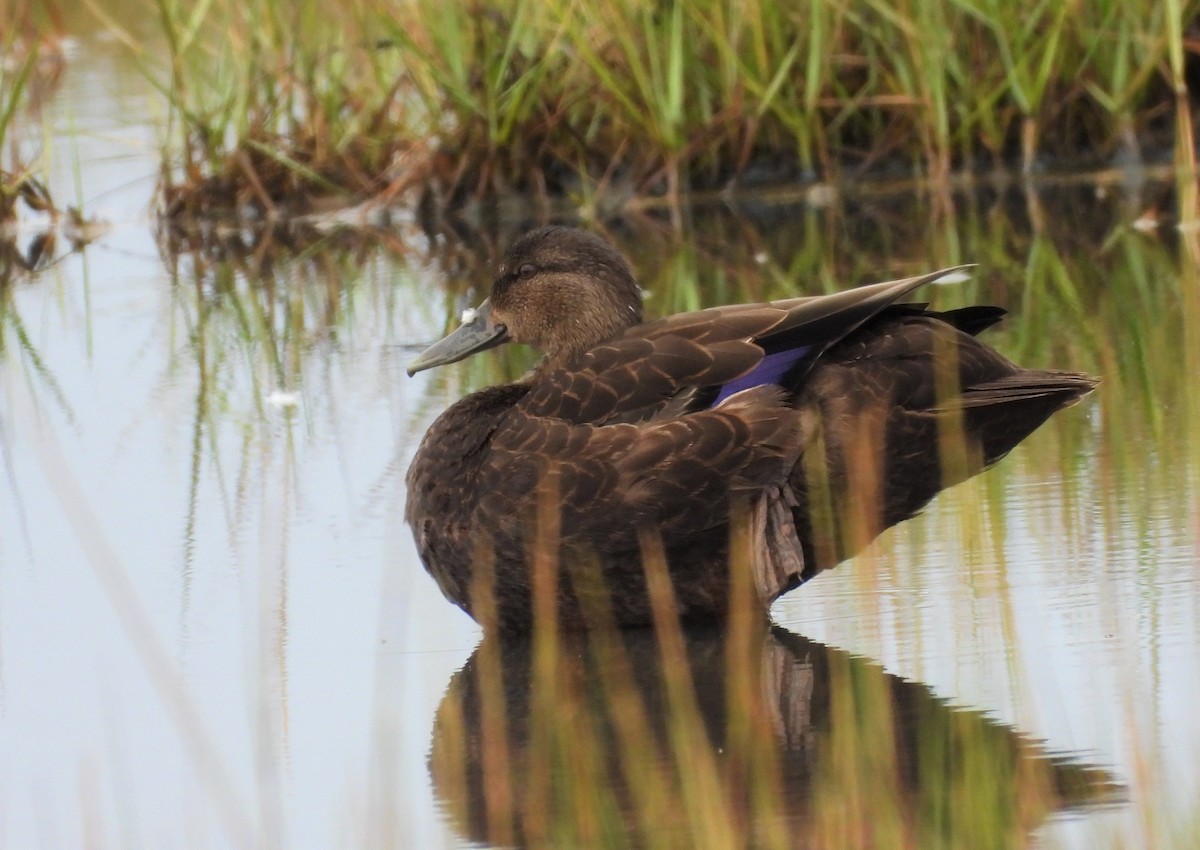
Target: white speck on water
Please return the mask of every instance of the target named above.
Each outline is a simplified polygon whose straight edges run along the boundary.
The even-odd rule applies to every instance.
[[[464,325],[468,324],[474,320],[477,314],[477,309],[473,307],[470,307],[463,310],[460,317],[460,321]]]
[[[271,405],[278,408],[288,408],[297,406],[299,403],[299,393],[292,391],[288,391],[280,389],[276,389],[267,396],[267,402]]]
[[[760,251],[755,253],[753,258],[755,262],[759,265],[765,265],[769,260],[769,255],[764,251]]]

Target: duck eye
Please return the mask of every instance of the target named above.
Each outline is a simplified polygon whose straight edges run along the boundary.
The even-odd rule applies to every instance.
[[[520,278],[524,279],[528,279],[534,276],[537,272],[537,268],[532,264],[528,263],[524,263],[519,268],[517,273]]]

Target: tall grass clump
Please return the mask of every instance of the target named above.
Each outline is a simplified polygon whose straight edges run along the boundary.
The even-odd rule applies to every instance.
[[[1187,81],[1197,66],[1185,36],[1196,21],[1199,0],[1105,2],[1071,5],[1035,0],[938,0],[920,5],[881,0],[788,4],[622,0],[494,0],[452,4],[367,0],[335,9],[311,0],[216,0],[200,5],[154,0],[169,49],[170,68],[163,81],[177,120],[173,143],[183,148],[162,174],[167,211],[310,209],[318,198],[399,197],[412,188],[424,200],[455,208],[481,196],[518,193],[538,198],[564,194],[595,213],[644,195],[677,198],[684,190],[901,171],[941,179],[956,170],[1015,166],[1029,174],[1056,165],[1093,165],[1165,157],[1194,145],[1190,117],[1196,103]]]
[[[244,212],[260,215],[294,214],[311,210],[315,198],[386,192],[386,164],[412,142],[413,134],[400,130],[392,116],[396,70],[380,59],[359,20],[313,3],[288,4],[255,0],[246,4],[220,1],[196,6],[157,0],[156,9],[168,47],[171,69],[161,85],[171,100],[173,143],[179,146],[179,159],[164,167],[160,188],[163,203],[168,213]]]

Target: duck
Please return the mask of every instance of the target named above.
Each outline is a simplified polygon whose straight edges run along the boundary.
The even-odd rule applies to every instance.
[[[1022,368],[976,337],[1006,315],[1000,306],[977,305],[940,312],[907,297],[921,286],[963,275],[969,267],[955,267],[823,295],[715,307],[644,321],[642,289],[627,259],[610,241],[588,230],[551,224],[525,233],[504,252],[486,298],[449,334],[422,352],[408,367],[409,376],[510,343],[532,346],[543,356],[520,380],[475,391],[450,406],[429,426],[408,468],[405,514],[421,561],[444,595],[491,631],[528,632],[546,611],[565,629],[650,625],[666,599],[681,623],[719,623],[731,617],[733,598],[746,599],[767,617],[774,600],[857,553],[885,530],[916,515],[941,491],[992,466],[1055,413],[1091,393],[1098,381],[1079,372]]]

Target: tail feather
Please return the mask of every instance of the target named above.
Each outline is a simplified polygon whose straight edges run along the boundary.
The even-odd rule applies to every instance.
[[[925,316],[937,319],[971,336],[976,336],[1001,321],[1008,313],[1004,308],[990,305],[975,305],[944,311],[929,310],[927,303],[906,303],[892,305],[884,311],[884,315],[893,316]]]
[[[1007,313],[1004,308],[987,305],[975,305],[939,313],[939,318],[971,336],[976,336],[983,331],[1000,322]]]
[[[1098,382],[1095,378],[1080,373],[1037,371],[1023,371],[1014,375],[968,387],[957,397],[938,405],[934,410],[941,412],[995,407],[1014,403],[1032,401],[1054,401],[1059,409],[1075,403],[1094,389]]]
[[[1097,379],[1079,373],[1024,371],[1011,376],[965,389],[961,396],[938,407],[938,413],[960,412],[965,419],[967,431],[974,436],[982,450],[984,466],[990,466],[999,460],[1055,413],[1076,403],[1096,387]]]

